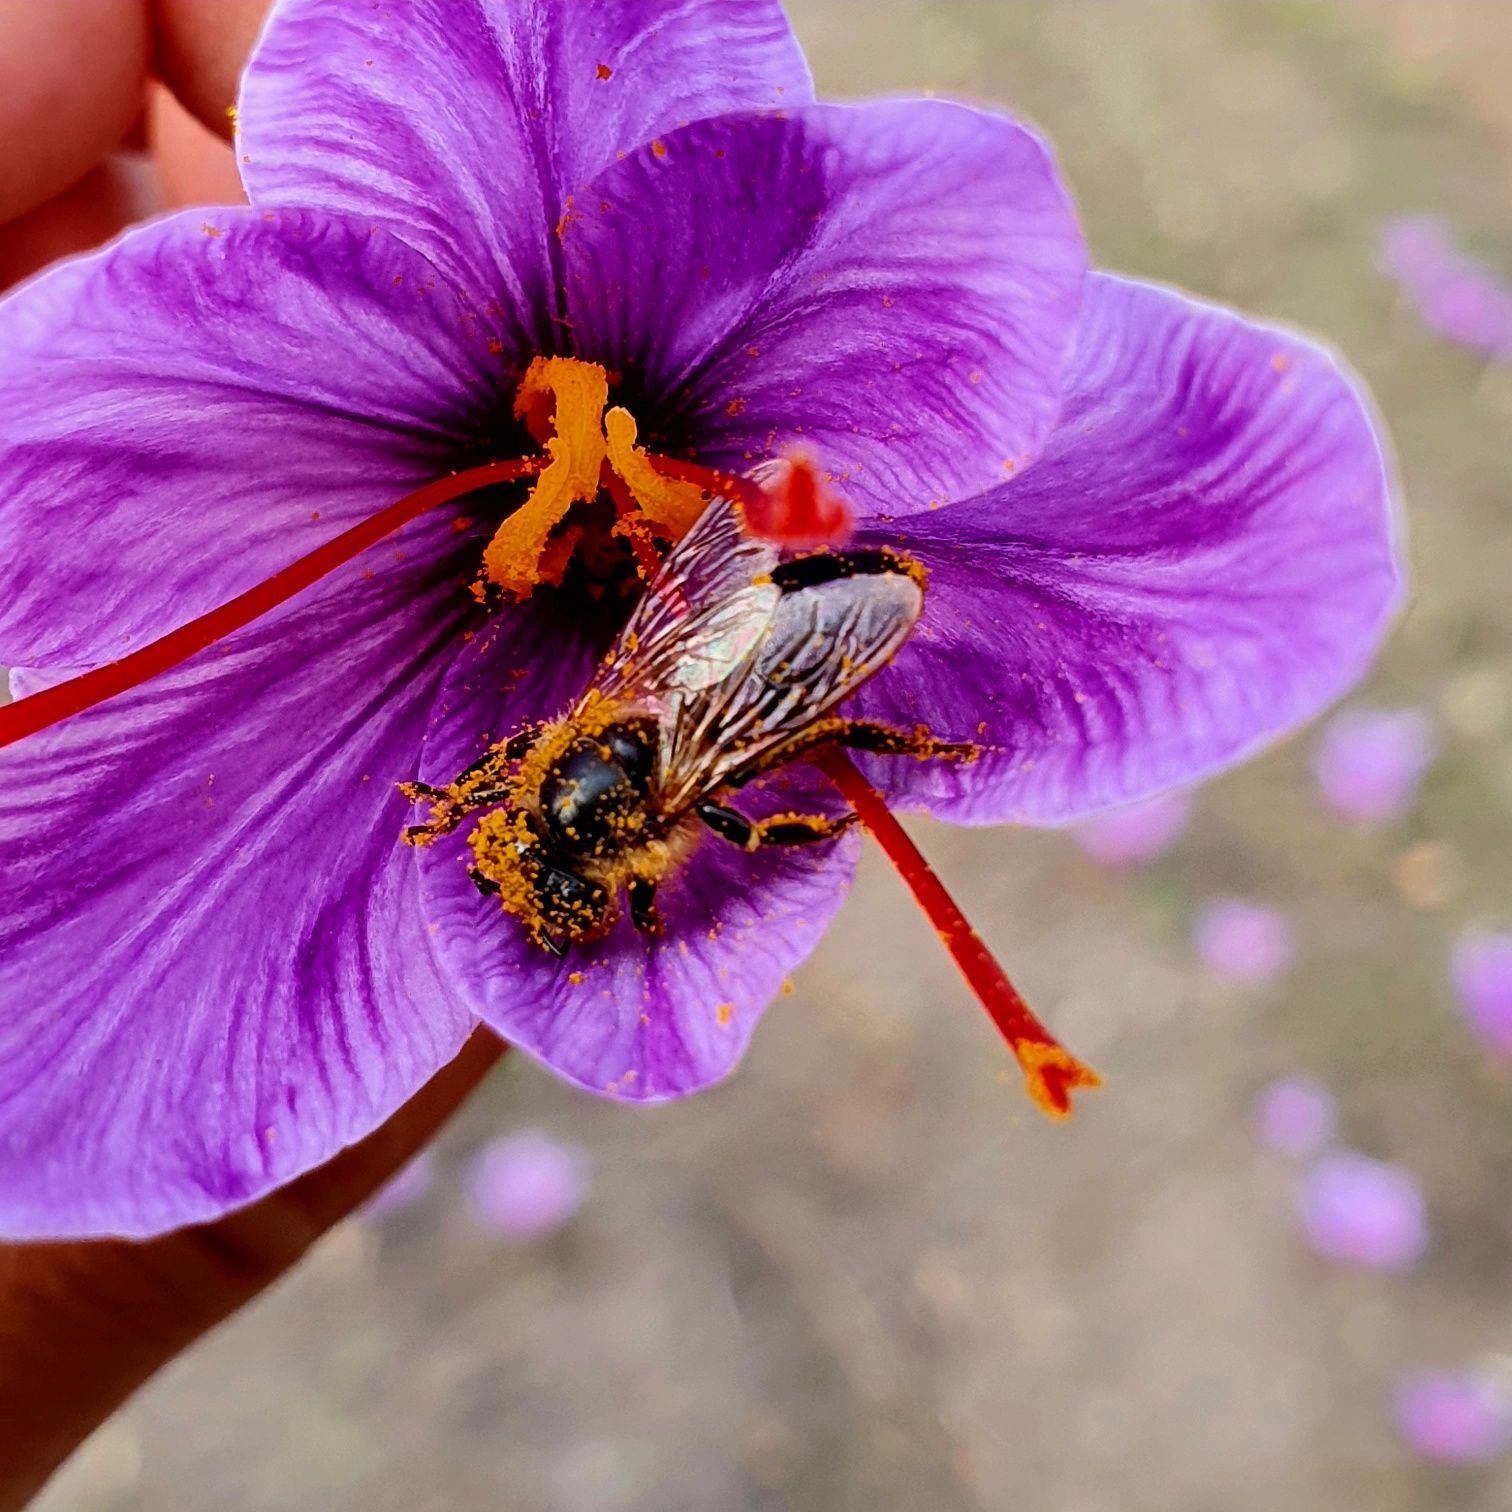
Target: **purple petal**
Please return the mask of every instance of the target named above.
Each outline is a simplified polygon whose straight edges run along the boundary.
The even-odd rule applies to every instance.
[[[1486,1463],[1501,1454],[1512,1440],[1512,1400],[1500,1385],[1478,1374],[1417,1371],[1405,1375],[1398,1384],[1395,1403],[1398,1428],[1409,1447],[1423,1458],[1443,1464],[1469,1465]]]
[[[973,765],[871,764],[869,770],[896,795],[958,822],[1059,822],[1192,780],[1238,760],[1323,707],[1362,675],[1398,602],[1400,587],[1387,471],[1365,402],[1331,355],[1301,340],[1156,288],[1100,275],[1092,279],[1065,412],[1039,463],[992,495],[911,519],[897,537],[931,569],[924,623],[893,665],[857,701],[864,712],[997,748]]]
[[[147,227],[24,288],[0,306],[0,550],[7,564],[6,593],[0,605],[0,662],[45,664],[107,661],[237,594],[434,475],[463,439],[464,397],[487,386],[485,333],[467,322],[416,254],[381,233],[322,215],[201,210]]]
[[[1453,974],[1464,1015],[1472,1028],[1486,1046],[1499,1055],[1512,1057],[1512,934],[1487,934],[1467,933],[1454,946]]]
[[[471,1022],[437,963],[421,916],[414,853],[397,842],[407,812],[392,783],[414,770],[431,703],[459,629],[451,562],[420,571],[454,533],[443,519],[421,521],[279,611],[165,676],[0,752],[0,841],[7,858],[0,899],[0,1232],[10,1237],[152,1233],[219,1215],[310,1169],[376,1126],[460,1048]]]
[[[1194,922],[1194,938],[1199,953],[1210,970],[1232,981],[1252,985],[1267,981],[1285,969],[1293,959],[1292,931],[1284,916],[1277,911],[1235,899],[1218,899],[1205,904],[1198,912]]]
[[[654,941],[623,920],[607,939],[575,948],[559,962],[534,945],[494,899],[481,897],[467,876],[466,826],[458,834],[420,853],[424,903],[440,959],[475,1014],[569,1081],[612,1096],[653,1102],[695,1091],[726,1076],[738,1062],[763,1010],[815,944],[847,893],[858,842],[853,834],[831,844],[748,854],[710,834],[670,876],[658,900],[667,932]],[[421,774],[425,781],[448,782],[496,739],[529,720],[557,715],[587,685],[600,645],[584,636],[580,613],[542,593],[521,608],[499,615],[458,659],[440,695]],[[743,790],[737,805],[755,816],[770,808],[822,805],[813,784]]]
[[[1302,1184],[1298,1200],[1300,1216],[1310,1244],[1325,1259],[1368,1268],[1399,1270],[1415,1265],[1426,1249],[1429,1237],[1426,1210],[1422,1195],[1410,1174],[1400,1167],[1347,1151],[1325,1156],[1309,1171]]]
[[[1314,759],[1314,769],[1324,798],[1341,816],[1369,823],[1385,823],[1401,817],[1411,805],[1435,752],[1431,721],[1421,709],[1386,710],[1355,709],[1339,713],[1326,727]]]
[[[1337,1117],[1337,1108],[1332,1094],[1316,1079],[1304,1076],[1292,1076],[1279,1079],[1266,1087],[1257,1101],[1255,1113],[1255,1128],[1259,1139],[1270,1148],[1295,1157],[1317,1154],[1332,1139]]]
[[[1086,853],[1107,866],[1115,868],[1135,867],[1146,864],[1165,854],[1183,834],[1190,818],[1192,806],[1190,795],[1184,791],[1161,795],[1142,803],[1110,810],[1079,823],[1074,832],[1077,843]]]
[[[386,226],[468,287],[482,304],[499,298],[517,314],[516,341],[532,351],[556,349],[560,258],[557,228],[571,197],[617,156],[685,122],[732,110],[800,105],[813,97],[807,67],[777,0],[411,0],[391,6],[329,4],[326,0],[286,0],[274,13],[244,78],[239,115],[243,177],[253,204],[328,207]]]
[[[702,460],[740,470],[794,443],[810,449],[860,504],[898,516],[988,487],[1038,449],[1053,420],[1084,281],[1085,252],[1072,207],[1045,146],[1007,118],[940,101],[894,101],[860,106],[814,106],[773,116],[726,117],[689,126],[611,166],[580,196],[564,233],[569,312],[577,346],[669,406],[659,419],[672,435],[692,438]]]
[[[473,1217],[485,1231],[508,1242],[523,1242],[547,1236],[575,1217],[588,1193],[588,1164],[585,1150],[534,1129],[493,1140],[476,1152],[466,1172],[465,1185]]]

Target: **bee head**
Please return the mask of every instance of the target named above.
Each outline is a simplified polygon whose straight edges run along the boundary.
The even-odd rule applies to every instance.
[[[600,937],[613,923],[612,896],[603,885],[578,873],[551,853],[540,819],[524,809],[497,809],[483,816],[468,839],[475,858],[474,873],[496,892],[504,909],[521,920],[536,943],[560,956],[566,944]]]

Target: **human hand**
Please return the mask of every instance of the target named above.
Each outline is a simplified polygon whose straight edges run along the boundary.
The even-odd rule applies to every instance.
[[[320,1169],[227,1219],[141,1243],[118,1241],[0,1245],[0,1510],[21,1507],[76,1445],[150,1375],[290,1268],[326,1230],[368,1198],[422,1147],[503,1052],[498,1040],[479,1030],[460,1055],[385,1126]],[[226,109],[269,0],[22,0],[0,8],[0,289],[54,260],[97,244],[146,215],[183,205],[239,199]]]

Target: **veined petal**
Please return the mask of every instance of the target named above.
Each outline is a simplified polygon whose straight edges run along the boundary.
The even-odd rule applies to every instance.
[[[571,197],[616,156],[682,123],[730,110],[804,103],[813,97],[808,70],[777,0],[409,0],[399,5],[341,5],[322,0],[287,0],[275,9],[245,76],[239,114],[242,174],[254,205],[297,204],[337,209],[381,222],[462,281],[481,299],[500,299],[517,313],[519,342],[533,351],[558,350],[559,223]]]
[[[563,961],[550,958],[492,898],[481,897],[469,879],[465,824],[457,834],[420,853],[424,904],[438,956],[472,1012],[566,1079],[602,1094],[653,1102],[689,1093],[724,1078],[738,1062],[766,1005],[815,945],[848,890],[858,843],[854,833],[826,845],[748,854],[710,834],[667,879],[657,899],[667,931],[657,940],[637,933],[625,918],[606,940],[574,948]],[[546,593],[497,615],[485,633],[460,655],[447,679],[425,747],[424,780],[444,785],[488,746],[530,720],[558,715],[589,681],[598,648]],[[817,810],[834,800],[814,781],[743,791],[736,804],[754,817],[779,807]]]
[[[1391,482],[1363,392],[1330,353],[1306,341],[1168,291],[1104,275],[1092,280],[1063,416],[1040,461],[1020,478],[979,499],[911,519],[898,537],[931,571],[924,621],[895,664],[858,697],[860,710],[994,748],[974,765],[869,764],[891,795],[960,822],[1059,822],[1209,775],[1314,714],[1359,678],[1373,657],[1401,593]]]
[[[0,879],[0,1233],[15,1238],[101,1234],[145,1235],[221,1214],[317,1165],[376,1126],[459,1048],[472,1022],[437,963],[420,912],[414,854],[398,842],[407,810],[393,783],[411,772],[466,597],[442,566],[421,572],[391,559],[436,560],[450,522],[422,520],[271,616],[164,676],[0,752],[0,843],[8,860]]]
[[[603,363],[652,396],[661,429],[694,444],[701,459],[739,471],[790,446],[807,447],[870,512],[897,516],[989,487],[1036,452],[1055,417],[1084,281],[1085,251],[1072,207],[1044,144],[1012,120],[943,101],[892,101],[859,106],[818,105],[772,115],[731,116],[693,124],[609,167],[580,198],[563,233],[572,333],[579,352]]]
[[[0,663],[108,661],[226,600],[436,475],[465,442],[495,383],[487,329],[446,291],[424,259],[381,231],[315,212],[196,211],[146,227],[23,288],[0,306],[0,555],[5,563],[5,594],[0,600]]]

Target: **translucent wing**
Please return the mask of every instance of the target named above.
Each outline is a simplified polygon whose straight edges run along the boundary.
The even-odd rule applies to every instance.
[[[706,688],[729,676],[750,655],[769,628],[782,594],[769,578],[780,557],[777,548],[746,534],[733,503],[716,498],[680,543],[668,555],[596,674],[589,691],[617,702],[640,704],[659,714],[667,708],[669,698]]]
[[[899,567],[840,577],[781,593],[760,643],[734,673],[698,689],[674,693],[664,720],[655,783],[657,799],[666,812],[684,808],[721,786],[749,775],[766,757],[819,720],[885,666],[902,645],[922,612],[924,591],[912,575]]]

